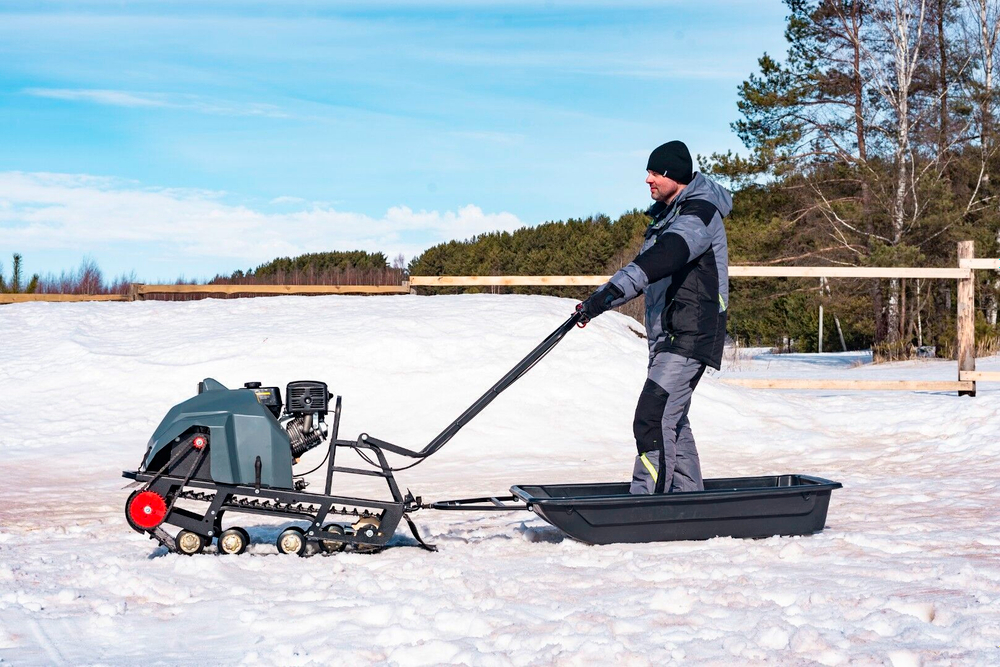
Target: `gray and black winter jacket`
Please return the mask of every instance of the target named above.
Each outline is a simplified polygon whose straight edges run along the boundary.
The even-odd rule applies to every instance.
[[[653,219],[647,230],[640,254],[629,264],[614,274],[609,282],[622,293],[611,305],[616,307],[644,293],[646,298],[645,320],[651,357],[661,351],[668,351],[706,364],[716,369],[720,367],[725,339],[728,301],[728,248],[723,219],[732,209],[732,199],[729,191],[697,172],[693,179],[669,205],[657,202],[647,212]]]

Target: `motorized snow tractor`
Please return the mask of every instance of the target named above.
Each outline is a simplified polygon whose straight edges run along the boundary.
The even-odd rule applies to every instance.
[[[647,496],[628,495],[628,484],[522,485],[511,487],[511,495],[423,503],[420,497],[400,493],[393,472],[417,465],[445,445],[467,423],[538,362],[576,325],[584,325],[576,312],[424,448],[417,452],[361,433],[355,440],[338,439],[342,401],[319,380],[287,383],[283,403],[280,388],[247,381],[242,388],[230,389],[210,378],[199,383],[197,395],[173,407],[154,431],[139,470],[122,472],[136,487],[126,502],[125,515],[131,528],[156,540],[171,551],[189,555],[199,553],[215,540],[219,554],[241,554],[250,546],[250,533],[231,519],[241,514],[260,515],[292,524],[279,532],[275,545],[280,553],[297,554],[349,550],[372,553],[384,547],[404,520],[419,546],[432,551],[436,548],[425,543],[409,515],[420,509],[490,511],[530,510],[570,536],[588,543],[631,542],[805,534],[823,530],[831,491],[841,484],[803,475],[705,480],[705,491]],[[381,477],[387,486],[387,498],[373,499],[333,494],[335,475]],[[328,449],[322,464],[306,472],[295,472],[295,465],[306,452],[325,444]],[[308,492],[305,476],[326,466],[323,492]],[[338,452],[353,450],[369,468],[338,465]],[[390,466],[385,453],[417,460],[401,469]],[[180,529],[173,536],[164,526]]]
[[[356,441],[337,440],[342,398],[333,396],[324,382],[302,381],[289,383],[284,391],[287,403],[283,405],[280,388],[249,381],[240,389],[231,390],[211,378],[200,382],[198,394],[171,409],[152,435],[140,470],[123,473],[142,485],[127,499],[126,514],[130,525],[139,532],[148,532],[171,550],[187,554],[198,553],[216,537],[220,553],[241,554],[251,542],[247,530],[241,527],[222,528],[225,514],[245,513],[269,516],[290,521],[308,521],[308,530],[292,526],[279,534],[276,547],[283,553],[304,554],[310,542],[329,552],[351,547],[363,551],[374,551],[386,544],[406,511],[415,509],[416,499],[401,496],[386,459],[378,447],[366,444],[364,436]],[[320,445],[331,435],[326,420],[333,400],[332,436],[328,443],[325,493],[307,493],[305,476],[293,473],[293,466],[302,455]],[[334,473],[384,476],[390,495],[385,501],[331,495]],[[349,448],[370,453],[364,460],[376,459],[375,470],[335,466],[337,448]],[[179,500],[193,501],[202,511],[177,506]],[[161,525],[170,524],[181,529],[174,539]]]

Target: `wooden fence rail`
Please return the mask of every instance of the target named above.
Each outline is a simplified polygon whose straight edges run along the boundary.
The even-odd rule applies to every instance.
[[[215,285],[157,285],[135,284],[135,296],[140,299],[151,294],[263,294],[277,295],[332,294],[409,294],[410,288],[406,285],[241,285],[237,284]]]
[[[550,286],[554,287],[573,286],[595,286],[604,284],[611,276],[590,275],[592,276],[410,276],[409,281],[410,287],[497,286]]]
[[[729,278],[758,277],[839,278],[912,278],[961,280],[972,278],[974,268],[997,268],[998,260],[974,260],[991,265],[960,268],[855,267],[796,267],[735,265],[729,267]],[[410,276],[409,287],[500,286],[600,286],[610,279],[610,275],[593,275],[589,276]]]
[[[144,299],[147,295],[164,294],[192,294],[215,295],[250,294],[269,295],[314,295],[347,294],[409,294],[411,290],[407,284],[399,285],[194,285],[160,284],[145,284],[133,283],[128,295],[106,294],[14,294],[0,293],[0,304],[34,302],[134,301]]]
[[[723,378],[719,381],[729,385],[755,389],[779,389],[843,391],[925,391],[950,392],[972,392],[975,388],[975,381],[934,381],[912,380],[844,380],[777,378]]]
[[[66,294],[44,294],[0,293],[0,304],[22,303],[29,302],[69,302],[92,301],[126,301],[130,300],[128,296],[113,294],[88,295]]]

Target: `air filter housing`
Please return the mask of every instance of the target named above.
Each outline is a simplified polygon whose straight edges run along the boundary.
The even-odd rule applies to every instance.
[[[295,415],[313,414],[324,415],[328,413],[329,399],[333,397],[329,392],[326,383],[315,381],[297,381],[289,383],[286,387],[286,412]]]

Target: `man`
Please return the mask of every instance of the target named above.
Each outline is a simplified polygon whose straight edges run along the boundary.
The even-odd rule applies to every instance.
[[[646,300],[645,320],[649,347],[648,376],[639,398],[633,426],[637,450],[630,493],[643,494],[704,490],[700,464],[688,417],[691,397],[706,367],[720,368],[725,336],[728,295],[728,249],[723,219],[732,209],[731,193],[699,173],[692,173],[693,162],[685,143],[673,140],[656,148],[648,159],[646,180],[654,203],[647,212],[651,219],[640,254],[578,306],[585,322],[644,293]]]

